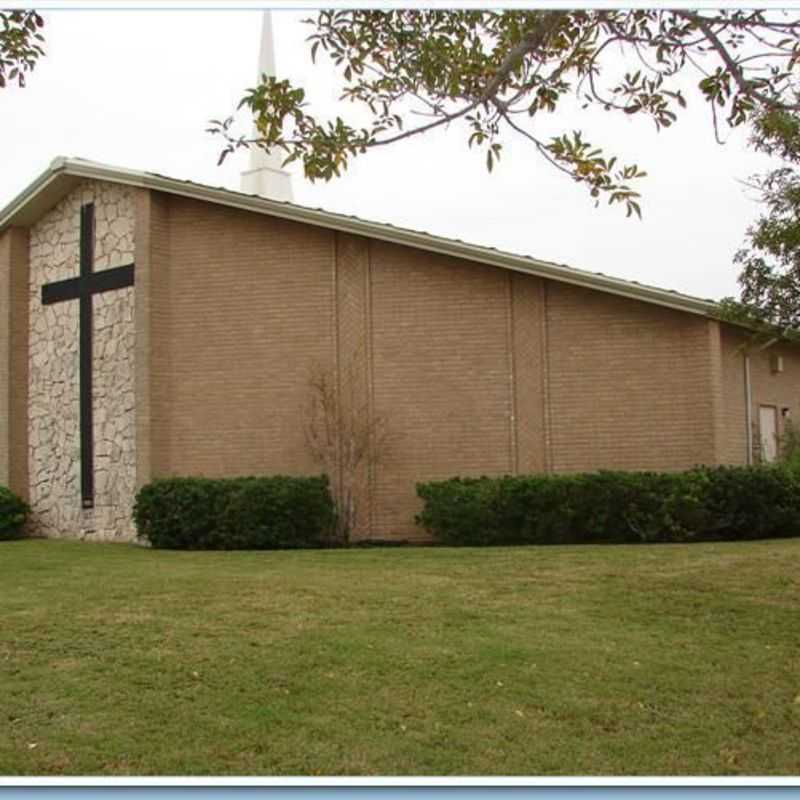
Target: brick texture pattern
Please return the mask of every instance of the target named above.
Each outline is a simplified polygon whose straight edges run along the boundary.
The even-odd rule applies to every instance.
[[[544,281],[528,276],[509,274],[512,294],[512,331],[514,418],[513,438],[515,442],[516,454],[515,471],[523,474],[546,471],[547,467],[546,404],[544,370],[545,348],[542,334],[544,321]]]
[[[342,415],[348,422],[347,426],[357,437],[364,433],[369,433],[369,420],[373,418],[370,326],[371,318],[369,301],[370,255],[369,240],[337,232],[334,269],[336,278],[336,302],[334,308],[339,401]],[[372,447],[369,456],[361,462],[352,478],[355,510],[351,539],[356,540],[369,537],[372,526],[372,490],[375,462],[379,455]],[[335,482],[347,478],[341,476],[331,476]]]
[[[411,520],[420,505],[415,495],[415,482],[458,475],[496,475],[514,470],[510,450],[511,401],[509,387],[508,320],[508,276],[500,270],[385,243],[372,242],[372,320],[375,411],[385,416],[395,434],[389,453],[375,476],[373,536],[411,538],[422,536]]]
[[[26,229],[11,228],[0,237],[0,483],[8,486],[22,497],[28,499],[28,423],[27,419],[28,391],[28,312],[27,277],[29,262],[29,237]]]
[[[786,344],[778,344],[750,356],[751,367],[753,438],[756,456],[760,439],[760,431],[758,430],[759,406],[766,405],[775,407],[778,412],[778,435],[783,437],[787,424],[800,425],[800,354],[796,348]],[[783,362],[783,372],[773,372],[772,359],[779,356]]]
[[[747,463],[747,446],[744,353],[743,348],[746,342],[746,338],[741,331],[723,324],[721,335],[721,358],[724,400],[722,421],[723,433],[720,451],[720,462],[741,465]]]
[[[309,371],[314,363],[329,369],[333,363],[333,284],[334,234],[325,230],[176,197],[167,198],[168,231],[153,232],[163,250],[159,265],[166,268],[153,310],[152,349],[159,354],[154,382],[152,457],[155,474],[200,474],[215,476],[261,473],[311,473],[317,471],[304,443],[303,422],[308,400]],[[165,396],[155,397],[155,386],[163,380],[165,368],[168,372]],[[165,224],[162,212],[157,225]]]
[[[450,476],[599,469],[682,469],[700,463],[736,461],[736,430],[743,430],[740,382],[727,327],[689,314],[391,244],[172,197],[151,200],[149,234],[151,266],[151,439],[153,473],[228,475],[252,472],[316,473],[302,433],[309,396],[308,376],[311,365],[338,370],[342,399],[386,418],[391,436],[379,464],[360,478],[356,537],[419,539],[425,537],[412,521],[419,507],[415,483]],[[775,385],[786,385],[789,366]]]
[[[11,246],[14,230],[9,230],[0,236],[0,485],[8,485],[11,461],[10,446],[10,432],[11,428],[10,415],[11,360],[11,325],[12,321],[10,295],[11,266],[12,262]]]
[[[724,442],[720,457],[722,463],[745,464],[747,459],[746,401],[745,388],[744,355],[749,350],[752,404],[752,436],[754,456],[757,460],[760,440],[759,421],[759,407],[763,405],[775,407],[778,412],[778,435],[782,437],[788,424],[800,425],[800,353],[796,347],[785,343],[770,346],[766,349],[758,351],[758,345],[753,346],[747,333],[731,326],[722,326],[722,358],[724,386]],[[773,359],[779,356],[783,360],[783,372],[773,372]]]
[[[555,472],[603,469],[679,469],[714,461],[714,429],[711,385],[709,320],[598,292],[550,282],[547,294],[548,362],[552,463]]]
[[[167,465],[158,458],[164,459],[166,448],[154,446],[153,442],[168,442],[170,372],[169,365],[170,349],[162,344],[168,340],[169,303],[169,224],[167,196],[143,190],[138,192],[136,199],[136,224],[135,247],[136,273],[136,386],[137,405],[136,410],[137,453],[136,486],[141,487],[155,475],[167,471]]]

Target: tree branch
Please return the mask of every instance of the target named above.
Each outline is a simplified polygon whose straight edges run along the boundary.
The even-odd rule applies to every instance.
[[[742,93],[747,96],[752,97],[768,108],[790,111],[800,111],[800,104],[784,104],[757,91],[746,78],[737,62],[733,58],[717,36],[708,22],[702,17],[691,12],[681,10],[675,13],[697,25],[711,44],[722,60]]]
[[[519,43],[509,50],[494,76],[488,83],[481,95],[459,111],[445,115],[439,120],[382,140],[376,140],[370,143],[370,147],[386,145],[414,136],[458,119],[493,98],[505,80],[517,67],[524,56],[528,53],[543,48],[552,33],[565,16],[567,12],[549,11],[544,13],[539,28],[526,34]]]

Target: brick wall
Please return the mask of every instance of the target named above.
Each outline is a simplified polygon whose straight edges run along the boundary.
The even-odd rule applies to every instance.
[[[511,333],[513,373],[513,410],[514,420],[512,442],[514,450],[514,471],[524,474],[547,471],[550,467],[549,452],[549,411],[545,389],[547,377],[546,369],[548,336],[545,324],[545,281],[516,273],[509,273],[512,324]]]
[[[337,385],[345,433],[356,448],[372,435],[377,434],[380,429],[369,422],[375,418],[373,404],[372,381],[371,302],[370,241],[362,237],[336,233],[334,267],[336,294],[333,307]],[[354,539],[369,537],[373,526],[374,509],[373,505],[376,447],[369,450],[371,455],[349,470],[353,474],[345,476],[346,468],[341,468],[336,476],[330,476],[337,481],[344,481],[353,498],[354,510],[350,535]]]
[[[422,536],[411,520],[419,505],[415,492],[415,482],[459,475],[500,474],[513,471],[510,332],[509,275],[504,271],[373,240],[371,250],[373,392],[375,412],[384,415],[395,435],[384,463],[377,470],[374,492],[373,536],[412,538]]]
[[[138,270],[149,262],[149,291],[143,274],[136,291],[148,292],[149,310],[136,306],[150,323],[149,363],[150,453],[151,474],[315,473],[321,469],[311,458],[303,436],[311,366],[338,370],[342,402],[386,419],[391,438],[378,464],[358,477],[359,511],[355,537],[418,539],[416,482],[453,476],[599,469],[682,469],[700,463],[735,461],[741,448],[741,374],[729,329],[710,319],[410,248],[175,197],[153,195],[139,213],[149,231],[137,253]],[[791,404],[783,389],[798,357],[787,351],[787,373],[779,379],[768,376],[768,353],[753,367],[760,383],[759,403],[774,395],[784,406]]]
[[[168,232],[161,229],[154,234],[162,249],[157,263],[164,271],[151,313],[155,327],[151,345],[155,354],[158,374],[153,376],[153,436],[151,457],[155,474],[202,474],[212,476],[258,473],[306,473],[316,471],[305,447],[303,426],[309,368],[314,363],[330,366],[333,356],[333,281],[334,235],[325,230],[172,196],[159,214],[160,227],[168,219]]]
[[[747,437],[745,417],[745,387],[744,354],[742,348],[746,341],[746,336],[739,330],[727,325],[722,325],[722,339],[721,358],[724,393],[723,426],[724,431],[720,457],[720,463],[743,465],[747,463]]]
[[[755,455],[757,455],[760,438],[759,429],[759,405],[775,406],[778,411],[778,434],[783,436],[788,418],[800,425],[800,350],[794,345],[780,343],[757,352],[759,345],[751,345],[750,364],[752,402],[752,435]],[[747,445],[744,358],[750,338],[746,332],[732,326],[724,325],[722,336],[722,358],[725,381],[725,448],[721,459],[721,463],[746,464]],[[779,373],[772,372],[771,361],[774,356],[782,356],[784,371]],[[785,408],[789,408],[789,418],[783,417],[780,411]]]
[[[759,406],[767,405],[776,407],[778,412],[778,435],[782,437],[788,419],[792,419],[800,425],[800,353],[790,345],[782,344],[773,346],[751,356],[751,375],[753,410],[754,440],[757,447],[760,438],[758,430]],[[769,361],[774,356],[782,356],[784,372],[780,373],[773,373]],[[782,408],[788,408],[790,417],[786,418],[781,415]]]
[[[136,274],[136,389],[137,403],[136,410],[137,456],[136,483],[139,488],[157,475],[168,472],[168,451],[169,431],[170,348],[164,344],[169,341],[169,318],[171,305],[169,291],[170,260],[169,245],[169,197],[142,189],[136,196],[136,225],[135,248]]]
[[[548,398],[553,471],[560,472],[601,469],[678,469],[715,460],[715,423],[713,418],[715,395],[711,365],[713,354],[713,323],[703,318],[594,291],[548,281],[546,298]]]
[[[6,485],[24,498],[28,497],[27,409],[28,395],[28,321],[27,282],[29,242],[27,229],[12,228],[0,235],[0,484]]]

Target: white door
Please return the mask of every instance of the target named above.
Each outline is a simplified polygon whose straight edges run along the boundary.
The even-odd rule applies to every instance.
[[[777,409],[772,406],[760,406],[759,411],[759,421],[761,453],[761,461],[769,463],[776,461],[778,456],[777,415]]]

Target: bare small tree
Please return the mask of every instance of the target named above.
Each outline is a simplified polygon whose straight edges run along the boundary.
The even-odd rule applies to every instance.
[[[313,458],[323,469],[330,479],[337,517],[333,538],[336,544],[347,544],[357,524],[361,501],[368,491],[370,476],[374,467],[385,457],[389,442],[388,426],[384,416],[371,413],[363,373],[359,366],[357,354],[343,367],[338,376],[335,369],[325,369],[316,364],[311,368],[309,376],[310,395],[304,432],[308,448]]]

